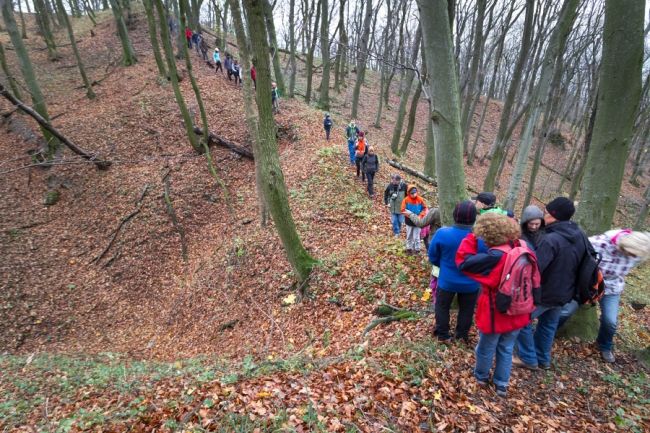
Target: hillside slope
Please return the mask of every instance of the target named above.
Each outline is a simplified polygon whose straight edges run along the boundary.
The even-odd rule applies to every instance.
[[[85,98],[69,47],[62,46],[60,63],[49,63],[41,41],[31,30],[30,51],[56,127],[86,149],[98,151],[115,162],[109,170],[101,173],[64,150],[61,161],[49,169],[31,166],[28,151],[37,145],[24,138],[37,128],[26,116],[12,114],[0,139],[0,253],[1,257],[0,326],[1,369],[7,373],[0,386],[10,405],[0,404],[0,423],[24,432],[29,426],[60,427],[69,421],[76,429],[156,431],[190,427],[236,431],[225,422],[231,416],[236,426],[267,428],[273,422],[303,431],[379,431],[382,425],[395,430],[470,429],[501,424],[523,429],[616,429],[617,408],[625,408],[623,421],[642,428],[648,417],[635,400],[648,392],[643,372],[628,354],[617,367],[601,367],[587,346],[563,341],[558,349],[557,371],[532,376],[515,371],[510,402],[498,401],[490,391],[479,389],[471,378],[472,348],[438,346],[429,339],[433,322],[423,290],[428,286],[429,268],[424,258],[404,256],[402,242],[391,237],[388,217],[379,197],[371,201],[347,164],[340,128],[329,144],[323,137],[320,113],[298,101],[283,101],[277,120],[280,131],[279,149],[294,216],[306,246],[321,262],[310,281],[310,298],[294,304],[282,301],[295,291],[291,271],[273,227],[258,227],[253,163],[219,147],[212,148],[214,161],[231,194],[229,204],[208,172],[205,157],[192,153],[169,84],[158,82],[144,19],[138,15],[130,33],[140,61],[129,69],[119,66],[120,49],[110,13],[103,13],[92,37],[87,22],[77,22],[80,49],[94,80],[100,80],[93,102]],[[240,89],[192,55],[194,70],[207,107],[211,131],[241,145],[248,145]],[[361,338],[379,300],[420,311],[424,318],[375,328],[366,342]],[[188,261],[181,257],[181,240],[168,215],[163,197],[163,177],[169,178],[173,206],[187,237]],[[386,157],[393,111],[388,111],[384,130],[370,130],[370,139]],[[647,345],[648,312],[625,308],[625,321],[647,330],[636,339]],[[406,162],[417,166],[423,152],[421,127]],[[371,124],[373,99],[363,98],[361,124]],[[51,188],[61,192],[59,203],[44,207],[43,199]],[[105,255],[98,261],[122,219],[141,209],[123,226]],[[376,181],[380,194],[391,171],[384,165]],[[183,93],[196,112],[188,80],[182,81]],[[577,394],[572,379],[589,370],[580,385],[586,391]],[[420,185],[430,203],[434,203],[434,189]],[[478,189],[479,178],[470,173],[468,183]],[[371,78],[365,91],[372,96],[375,83]],[[333,111],[345,112],[343,97]],[[336,114],[339,129],[347,119]],[[645,279],[631,281],[641,289]],[[11,108],[1,100],[0,112]],[[43,416],[52,407],[51,419]]]

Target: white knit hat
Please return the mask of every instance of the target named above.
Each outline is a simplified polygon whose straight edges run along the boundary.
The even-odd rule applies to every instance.
[[[617,243],[619,248],[624,251],[637,257],[644,259],[648,258],[650,255],[650,232],[633,231],[629,234],[621,236]]]

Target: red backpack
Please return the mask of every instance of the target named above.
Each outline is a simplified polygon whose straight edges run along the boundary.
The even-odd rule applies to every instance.
[[[496,295],[495,306],[499,312],[508,315],[531,314],[535,308],[535,299],[541,284],[541,276],[538,268],[536,255],[527,245],[524,241],[518,240],[512,245],[506,244],[492,248],[505,253],[505,262]]]

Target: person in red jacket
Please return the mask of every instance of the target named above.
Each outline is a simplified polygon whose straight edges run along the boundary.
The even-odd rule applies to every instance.
[[[468,276],[481,284],[481,288],[475,316],[480,338],[475,350],[476,356],[474,374],[479,385],[487,385],[491,368],[495,364],[493,379],[497,394],[502,397],[506,397],[512,364],[512,352],[520,329],[530,323],[530,314],[509,315],[499,312],[496,307],[496,295],[500,282],[506,258],[505,252],[492,248],[505,244],[516,246],[526,242],[518,240],[522,231],[515,220],[496,213],[485,213],[478,218],[472,232],[461,243],[456,254],[456,263],[459,269]],[[487,253],[478,253],[479,237],[489,246]]]
[[[252,80],[254,84],[254,88],[256,89],[256,70],[254,65],[251,65],[250,73],[251,79]]]
[[[192,49],[192,38],[193,34],[192,30],[188,27],[186,27],[185,31],[186,41],[187,39],[188,48]]]

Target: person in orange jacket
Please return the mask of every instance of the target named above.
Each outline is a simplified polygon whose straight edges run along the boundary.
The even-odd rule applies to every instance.
[[[401,207],[402,214],[406,215],[408,211],[422,218],[427,214],[427,207],[425,202],[419,195],[415,185],[410,185],[407,189],[407,195],[402,202]],[[409,218],[406,218],[406,255],[420,254],[420,234],[421,228],[412,223]]]
[[[356,142],[355,151],[356,177],[358,178],[361,173],[362,181],[365,181],[365,172],[362,168],[362,161],[364,157],[367,153],[368,147],[364,132],[360,131],[358,135],[357,144]]]

